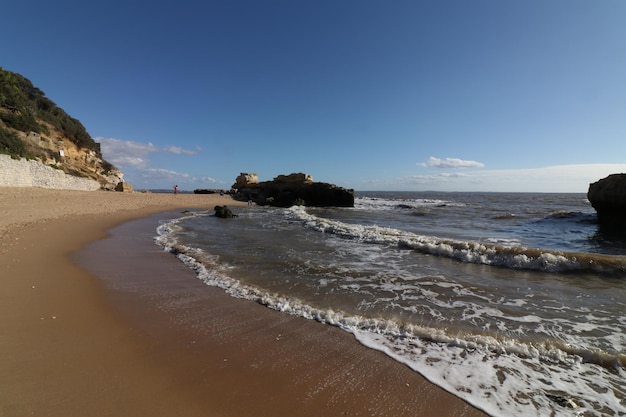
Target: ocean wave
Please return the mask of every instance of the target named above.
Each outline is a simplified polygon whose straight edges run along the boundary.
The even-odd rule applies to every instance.
[[[382,352],[415,370],[431,381],[494,416],[501,415],[620,415],[626,395],[623,391],[601,389],[609,379],[612,387],[618,387],[625,376],[626,354],[579,347],[570,344],[519,338],[511,335],[475,333],[422,324],[351,314],[336,308],[317,308],[297,298],[247,285],[231,276],[231,268],[217,257],[185,242],[184,235],[178,235],[180,218],[160,225],[156,242],[166,250],[176,255],[183,263],[196,272],[197,277],[209,285],[219,287],[232,296],[257,302],[275,310],[335,326],[351,333],[364,345]],[[399,230],[373,227],[358,228],[358,233],[349,225],[339,222],[329,226],[326,220],[308,216],[303,209],[294,209],[286,212],[290,216],[295,215],[310,227],[317,223],[325,224],[324,232],[339,234],[351,239],[358,237],[367,242],[400,243],[407,235]],[[561,402],[571,405],[575,410],[562,406]]]
[[[453,206],[462,207],[466,205],[463,203],[439,199],[428,199],[424,198],[414,199],[393,199],[370,197],[357,197],[355,200],[355,209],[360,210],[366,210],[379,211],[401,209],[418,209],[428,207],[444,207]]]
[[[609,255],[574,252],[556,251],[544,249],[504,245],[484,242],[444,239],[433,236],[424,236],[393,228],[367,225],[352,224],[320,217],[309,213],[303,207],[294,207],[287,211],[288,215],[302,222],[305,227],[324,233],[334,234],[346,239],[354,239],[367,243],[397,245],[402,248],[414,250],[422,253],[456,259],[464,262],[519,269],[538,270],[546,272],[589,271],[607,274],[626,271],[626,256]]]
[[[205,283],[227,290],[231,295],[261,303],[273,309],[312,319],[351,331],[366,331],[401,338],[410,336],[431,342],[469,349],[480,349],[501,354],[514,354],[526,358],[539,358],[543,360],[571,364],[571,357],[576,356],[581,362],[592,363],[609,368],[621,367],[626,369],[626,354],[602,351],[598,349],[579,348],[567,343],[551,342],[541,342],[537,344],[530,342],[520,343],[519,339],[508,336],[496,336],[461,332],[451,335],[443,328],[436,328],[414,324],[349,315],[341,311],[316,309],[298,300],[276,294],[270,294],[253,286],[244,285],[239,281],[230,277],[228,273],[229,267],[200,249],[181,243],[174,235],[177,229],[177,224],[186,218],[179,218],[159,226],[155,240],[157,244],[167,251],[176,255],[181,261],[194,270]]]

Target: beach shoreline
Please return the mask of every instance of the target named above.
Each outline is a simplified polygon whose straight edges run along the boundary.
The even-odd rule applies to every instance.
[[[164,252],[151,241],[158,219],[175,215],[184,209],[209,209],[218,204],[235,207],[245,204],[217,195],[82,192],[18,188],[0,188],[0,246],[3,313],[0,317],[0,376],[0,416],[38,415],[167,416],[175,414],[187,416],[300,415],[482,416],[486,415],[381,353],[364,347],[349,334],[330,326],[272,311],[256,303],[230,297],[218,288],[208,287],[172,255]]]

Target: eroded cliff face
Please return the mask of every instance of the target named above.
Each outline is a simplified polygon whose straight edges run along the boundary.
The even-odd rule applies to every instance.
[[[113,189],[123,180],[123,173],[102,158],[100,145],[93,140],[83,125],[50,99],[28,79],[17,73],[5,70],[0,66],[0,154],[7,156],[0,167],[0,185],[39,184],[50,184],[47,188],[57,188],[83,182],[64,179],[69,176],[96,182],[100,188]]]
[[[123,182],[124,174],[118,169],[104,160],[96,150],[80,148],[53,126],[41,120],[36,121],[46,127],[47,133],[25,132],[10,128],[0,119],[0,127],[12,133],[22,141],[29,157],[21,160],[22,164],[13,164],[5,158],[0,175],[0,186],[43,186],[47,188],[62,188],[75,189],[74,184],[79,184],[78,189],[99,188],[109,190],[114,190],[118,183]],[[97,182],[98,186],[87,187],[84,181],[63,180],[61,173],[78,178],[89,179]],[[41,169],[32,164],[42,164]],[[0,108],[0,111],[10,111],[5,108]],[[53,168],[53,171],[48,171],[45,167]]]

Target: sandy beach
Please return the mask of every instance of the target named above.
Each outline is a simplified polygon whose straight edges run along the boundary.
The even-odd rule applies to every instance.
[[[273,311],[258,304],[234,298],[195,279],[194,273],[151,241],[158,220],[185,210],[208,210],[218,204],[234,207],[245,204],[220,195],[166,194],[64,191],[33,188],[0,188],[0,417],[29,416],[484,416],[485,414],[432,384],[407,367],[378,352],[362,346],[350,334],[330,326]]]

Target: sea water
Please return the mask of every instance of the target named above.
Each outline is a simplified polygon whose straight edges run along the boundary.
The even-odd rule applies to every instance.
[[[598,226],[594,210],[583,194],[471,193],[386,193],[358,193],[354,208],[234,208],[236,219],[218,219],[209,212],[195,212],[159,225],[157,242],[185,262],[206,284],[221,287],[233,296],[253,300],[276,310],[336,326],[354,334],[362,344],[381,351],[492,416],[626,416],[626,239],[622,233]]]

